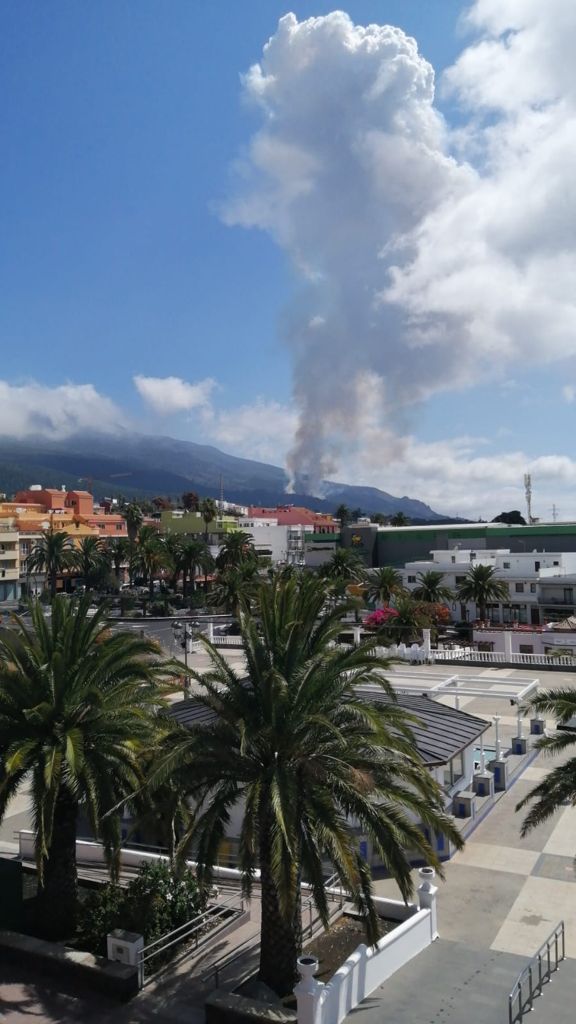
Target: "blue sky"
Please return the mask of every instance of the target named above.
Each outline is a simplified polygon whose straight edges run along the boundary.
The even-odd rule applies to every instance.
[[[254,413],[255,434],[265,433],[263,421],[277,409],[280,423],[293,430],[293,350],[285,343],[286,323],[303,282],[291,245],[279,243],[275,229],[225,224],[221,210],[239,193],[237,160],[246,160],[251,140],[263,125],[262,112],[243,99],[240,75],[262,58],[262,48],[288,9],[299,21],[330,14],[335,5],[321,1],[284,4],[271,0],[153,0],[106,0],[88,5],[72,0],[7,0],[0,9],[0,220],[3,243],[0,252],[0,327],[2,346],[0,376],[8,388],[27,388],[32,380],[44,389],[89,383],[136,427],[215,443],[242,454],[281,459],[287,450],[278,430],[270,437],[251,437],[246,423]],[[456,444],[459,453],[471,437],[470,458],[522,451],[528,458],[572,455],[574,362],[570,351],[546,365],[519,351],[495,377],[490,374],[470,385],[470,376],[405,402],[398,413],[403,434],[420,443]],[[458,19],[469,5],[451,0],[350,0],[344,8],[356,25],[392,23],[417,39],[421,53],[440,76],[471,42]],[[176,377],[192,384],[210,379],[209,406],[166,408],[144,400],[132,383],[134,376],[157,379]],[[393,491],[395,486],[437,503],[442,496],[441,461],[436,481],[396,466],[388,473],[385,455],[358,469],[358,477]],[[473,494],[452,484],[446,493],[447,511],[491,512],[489,480],[483,477]],[[471,120],[453,94],[441,96],[437,104],[454,127]],[[563,505],[571,471],[563,470],[541,503]],[[349,480],[354,464],[353,445],[347,444],[335,460],[335,475]],[[496,503],[516,496],[503,477]],[[238,437],[234,436],[234,410],[240,408]]]

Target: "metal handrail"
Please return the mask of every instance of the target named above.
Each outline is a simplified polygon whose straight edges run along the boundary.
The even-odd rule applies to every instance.
[[[560,962],[565,959],[565,921],[561,921],[538,950],[529,963],[521,972],[509,996],[508,1002],[509,1016],[509,1024],[521,1024],[525,1014],[533,1009],[534,999],[542,994],[543,986],[551,980],[551,976],[559,967]],[[561,944],[561,952],[559,956],[559,940]],[[550,955],[553,947],[555,956]]]
[[[206,911],[196,917],[150,943],[140,950],[138,958],[139,975],[142,983],[144,979],[144,965],[150,960],[175,945],[195,937],[195,949],[199,948],[199,934],[205,929],[208,922],[215,922],[227,917],[230,912],[242,913],[244,906],[243,898],[235,894],[222,902],[211,907]],[[211,938],[214,934],[213,928],[207,933],[206,938]],[[231,902],[235,902],[236,906],[230,906]]]

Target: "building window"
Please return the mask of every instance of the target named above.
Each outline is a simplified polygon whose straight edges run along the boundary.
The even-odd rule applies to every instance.
[[[456,558],[455,556],[451,556],[451,564],[455,564],[456,562]]]
[[[519,654],[534,654],[534,649],[532,644],[519,644]]]
[[[573,604],[573,587],[568,588],[564,588],[564,604]]]
[[[466,577],[461,575],[455,577],[455,582],[457,586],[464,584],[466,580]]]
[[[444,767],[444,787],[447,789],[451,789],[460,780],[464,777],[464,760],[463,753],[460,753],[450,760]]]
[[[492,653],[494,649],[494,643],[486,641],[480,641],[478,644],[478,650],[480,651]]]
[[[535,561],[534,565],[535,567],[535,571],[539,572],[541,564],[540,561]]]
[[[517,583],[519,582],[515,583],[515,592],[518,593],[524,593],[524,584],[522,583]]]
[[[559,566],[559,561],[553,561],[553,566]]]
[[[530,592],[532,593],[536,593],[537,588],[535,583],[531,583],[530,586]]]
[[[409,575],[407,578],[407,582],[410,583],[416,583],[416,576],[412,575]]]
[[[503,568],[506,569],[510,569],[511,565],[512,564],[508,561],[504,561],[503,564]]]

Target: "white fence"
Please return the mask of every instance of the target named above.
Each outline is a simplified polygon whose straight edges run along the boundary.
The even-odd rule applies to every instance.
[[[120,852],[120,868],[128,868],[137,869],[145,864],[166,861],[167,855],[142,849],[122,848]],[[100,843],[88,840],[76,839],[76,860],[78,864],[89,865],[104,865],[106,861],[104,849]],[[27,830],[21,830],[18,834],[20,858],[25,861],[35,861],[35,849],[34,832]],[[242,878],[240,870],[214,865],[213,870],[214,877],[231,881],[238,881]],[[192,868],[196,867],[195,863],[187,860],[187,865]],[[255,871],[255,878],[259,879],[259,871]]]
[[[361,943],[336,972],[326,986],[311,979],[305,980],[294,989],[298,999],[298,1024],[340,1024],[349,1013],[397,971],[431,944],[437,936],[435,898],[437,890],[433,887],[423,893],[420,887],[420,908],[395,901],[378,898],[374,900],[380,917],[402,921],[399,925],[381,939],[374,948]]]
[[[380,656],[394,658],[412,663],[445,663],[464,662],[487,665],[518,665],[528,667],[551,667],[576,668],[576,657],[567,655],[534,654],[494,652],[480,651],[471,647],[447,649],[432,649],[428,652],[424,647],[415,644],[409,647],[402,645],[392,645],[388,648],[377,648],[377,652]]]

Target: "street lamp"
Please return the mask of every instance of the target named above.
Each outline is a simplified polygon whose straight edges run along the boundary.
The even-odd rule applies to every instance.
[[[185,674],[184,691],[184,695],[187,696],[189,692],[190,684],[188,673],[188,644],[193,635],[188,626],[179,622],[174,622],[172,628],[175,642],[183,643],[184,651]]]

